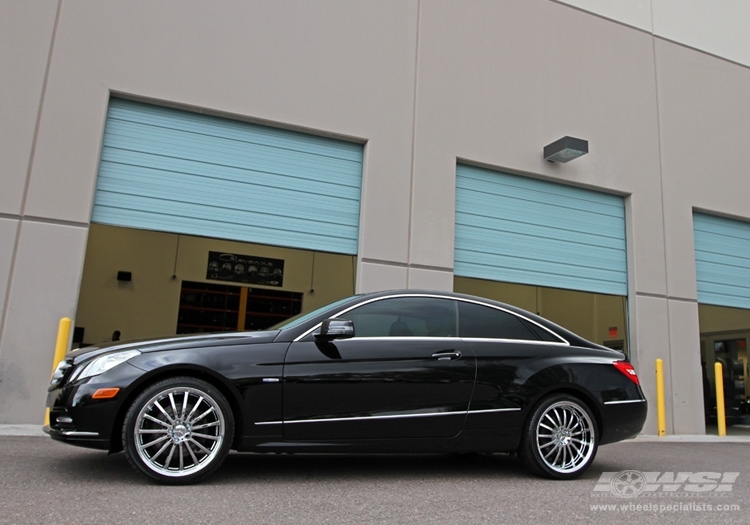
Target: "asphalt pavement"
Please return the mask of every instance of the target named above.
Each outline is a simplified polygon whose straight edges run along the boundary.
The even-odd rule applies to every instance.
[[[600,447],[596,460],[584,476],[572,481],[551,481],[528,474],[512,455],[266,455],[231,453],[221,470],[197,486],[160,486],[147,481],[131,469],[122,453],[113,455],[54,442],[34,426],[0,425],[0,524],[221,524],[477,524],[614,523],[750,523],[750,436],[674,436],[659,438],[651,436]]]

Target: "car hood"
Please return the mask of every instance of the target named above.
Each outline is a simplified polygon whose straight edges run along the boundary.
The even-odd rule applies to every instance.
[[[275,329],[270,331],[213,333],[209,334],[171,336],[162,338],[137,340],[109,343],[77,349],[67,354],[66,358],[71,360],[75,364],[106,353],[111,353],[131,349],[135,349],[145,353],[149,352],[175,350],[189,348],[205,347],[208,351],[211,347],[244,344],[264,343],[273,341],[280,331]]]

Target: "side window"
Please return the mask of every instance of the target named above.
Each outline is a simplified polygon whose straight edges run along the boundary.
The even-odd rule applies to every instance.
[[[467,338],[482,338],[528,340],[558,341],[552,335],[519,317],[505,311],[473,303],[461,302],[459,306],[459,314],[460,336]]]
[[[445,299],[425,297],[397,297],[374,301],[354,309],[341,315],[341,319],[349,319],[354,323],[356,337],[455,337],[457,333],[457,318],[455,301]]]

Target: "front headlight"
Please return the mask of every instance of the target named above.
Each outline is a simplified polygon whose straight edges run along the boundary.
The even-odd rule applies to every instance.
[[[75,379],[83,379],[101,374],[131,359],[136,356],[141,354],[140,350],[130,349],[101,356],[96,358],[83,368],[82,370]]]
[[[55,386],[61,381],[65,374],[67,370],[72,364],[65,359],[62,359],[58,364],[53,374],[50,382],[50,386]]]

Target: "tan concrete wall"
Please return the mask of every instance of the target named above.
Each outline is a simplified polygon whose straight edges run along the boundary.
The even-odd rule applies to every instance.
[[[726,332],[750,331],[750,310],[706,305],[699,305],[700,330],[701,334],[712,334]]]
[[[490,298],[513,305],[538,314],[566,328],[591,341],[601,344],[613,340],[623,340],[628,346],[627,308],[626,301],[623,297],[525,285],[459,277],[454,279],[454,291]],[[617,335],[610,336],[609,327],[617,328]]]
[[[673,389],[675,432],[686,432],[685,419],[691,405],[700,401],[700,391],[695,387],[701,380],[699,357],[699,330],[692,216],[694,209],[749,220],[747,196],[750,192],[750,180],[745,162],[746,141],[750,134],[750,104],[747,99],[750,88],[750,68],[743,67],[657,39],[655,43],[659,104],[661,159],[663,186],[668,308],[671,333],[669,371],[674,377]]]
[[[552,0],[578,8],[651,33],[658,37],[748,66],[750,65],[750,34],[747,30],[747,21],[750,17],[750,3],[741,1],[689,0]]]
[[[303,310],[308,311],[354,293],[354,264],[351,256],[328,254],[172,234],[99,225],[90,227],[75,324],[85,328],[85,343],[94,344],[109,340],[114,330],[120,330],[124,340],[175,334],[182,281],[213,282],[206,279],[208,251],[216,251],[285,260],[284,285],[277,289],[303,293]],[[117,282],[116,277],[118,270],[131,272],[131,282]]]
[[[57,1],[40,1],[36,2],[4,2],[0,3],[0,85],[0,179],[0,342],[3,338],[10,316],[6,316],[10,290],[10,277],[18,252],[18,235],[32,153],[34,148],[37,119],[39,113],[57,9]],[[16,356],[2,351],[0,345],[0,381],[5,377],[12,377]],[[0,414],[12,402],[0,400]]]
[[[415,134],[414,204],[412,208],[411,263],[452,270],[455,197],[455,168],[457,159],[507,171],[540,177],[564,183],[599,188],[629,196],[633,230],[647,232],[646,236],[635,235],[631,251],[639,271],[637,282],[638,290],[664,294],[664,256],[649,240],[661,238],[658,132],[652,39],[647,35],[551,2],[491,2],[479,3],[429,2],[422,5],[417,85],[417,115]],[[551,164],[542,158],[542,147],[567,134],[590,140],[590,154],[570,164]]]
[[[58,3],[48,2],[32,8],[3,2],[4,15],[10,10],[13,18],[0,17],[11,30],[2,34],[2,49],[22,50],[28,57],[4,54],[0,78],[18,77],[10,96],[11,119],[25,135],[12,144],[3,161],[19,168],[8,180],[16,186],[5,210],[10,224],[0,229],[3,246],[15,246],[14,221],[36,221],[40,226],[21,227],[20,248],[11,267],[0,257],[0,271],[7,271],[7,299],[0,353],[0,422],[41,422],[57,321],[62,315],[74,318],[108,99],[115,92],[145,100],[156,99],[189,108],[366,141],[363,188],[359,288],[406,286],[409,195],[414,92],[417,2],[286,1],[282,2],[186,1],[158,3],[136,0],[127,2],[64,2],[61,6],[43,98],[41,83]],[[34,234],[35,230],[62,229],[58,239],[69,239],[54,256],[45,235]],[[29,171],[28,191],[23,212],[18,199]],[[34,297],[43,297],[50,311],[34,309]],[[392,277],[381,278],[400,265]],[[37,133],[32,130],[39,113]]]
[[[0,423],[40,422],[58,318],[75,317],[107,105],[110,94],[164,102],[188,109],[352,139],[365,143],[360,240],[356,278],[356,291],[404,287],[450,289],[453,285],[453,240],[455,205],[455,166],[458,161],[623,195],[626,201],[631,350],[653,408],[653,359],[661,357],[668,361],[669,430],[699,434],[704,426],[693,383],[700,378],[695,270],[692,242],[693,208],[747,220],[748,180],[743,157],[750,124],[750,69],[663,39],[654,14],[654,31],[638,29],[550,0],[456,2],[448,0],[386,0],[377,2],[342,0],[216,1],[187,0],[99,2],[51,1],[0,3],[3,188],[0,198],[0,287],[3,307],[0,340]],[[590,154],[569,164],[549,164],[542,159],[542,147],[567,134],[590,140]],[[636,28],[648,23],[640,2],[635,11],[621,2]],[[665,38],[683,30],[670,22]],[[646,431],[656,432],[651,415]]]
[[[5,1],[0,4],[0,32],[3,44],[0,48],[0,96],[2,100],[0,107],[0,152],[2,180],[2,190],[0,194],[0,213],[19,215],[21,210],[35,135],[37,119],[39,113],[58,3],[50,0],[41,0],[33,2],[21,2]]]

